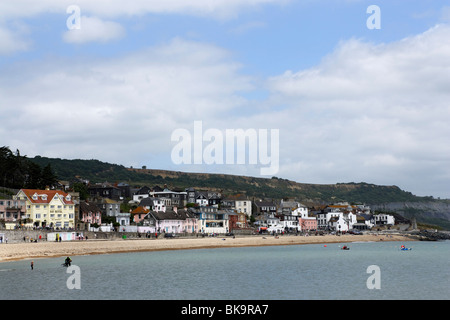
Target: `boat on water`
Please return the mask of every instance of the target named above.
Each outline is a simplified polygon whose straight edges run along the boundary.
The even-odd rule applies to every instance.
[[[340,249],[343,250],[349,250],[351,249],[347,246],[345,245]]]

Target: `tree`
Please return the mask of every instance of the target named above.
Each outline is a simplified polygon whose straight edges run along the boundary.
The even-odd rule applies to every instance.
[[[14,153],[7,147],[2,147],[0,150],[0,182],[3,186],[13,188],[22,188],[27,177],[26,172],[27,162],[26,157],[20,155],[19,149]]]
[[[80,199],[81,200],[87,200],[88,196],[89,198],[89,193],[88,188],[85,183],[79,182],[78,182],[73,184],[73,189],[74,191],[79,193]]]
[[[37,164],[29,161],[27,164],[27,176],[25,182],[25,188],[33,189],[37,189],[41,187],[42,181],[42,172],[41,167]]]
[[[48,187],[51,188],[57,184],[57,176],[54,174],[50,164],[47,164],[42,171],[42,174],[41,187],[44,188]]]

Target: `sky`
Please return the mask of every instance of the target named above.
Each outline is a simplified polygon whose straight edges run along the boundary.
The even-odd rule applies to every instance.
[[[0,3],[0,144],[29,157],[40,156],[68,159],[95,159],[128,167],[231,174],[270,178],[274,176],[303,183],[329,184],[351,182],[363,182],[381,185],[395,185],[416,195],[450,198],[450,2],[433,0],[150,0],[77,0],[7,0]],[[233,140],[227,138],[227,132],[249,134],[245,149],[234,149]]]

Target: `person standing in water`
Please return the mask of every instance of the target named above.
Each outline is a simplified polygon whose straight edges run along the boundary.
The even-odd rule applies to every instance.
[[[34,263],[35,262],[31,261],[31,270],[35,269],[34,268]]]

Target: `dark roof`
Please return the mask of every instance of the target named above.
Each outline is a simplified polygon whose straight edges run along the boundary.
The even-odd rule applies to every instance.
[[[147,197],[143,199],[142,199],[139,204],[139,206],[153,206],[153,202],[156,198],[158,201],[158,198],[152,197]]]
[[[98,206],[92,203],[84,202],[80,202],[80,213],[89,212],[101,212],[101,211]]]
[[[254,204],[259,207],[268,206],[276,206],[276,204],[270,201],[255,201]]]
[[[135,193],[136,195],[145,194],[149,194],[150,190],[150,188],[145,186],[143,187],[142,187]]]
[[[195,214],[194,214],[189,211],[182,209],[178,209],[177,212],[176,212],[172,210],[166,210],[166,212],[160,211],[158,212],[154,211],[150,211],[149,215],[153,216],[156,220],[185,220],[189,218],[196,218]]]

